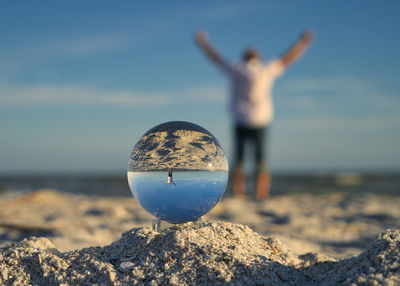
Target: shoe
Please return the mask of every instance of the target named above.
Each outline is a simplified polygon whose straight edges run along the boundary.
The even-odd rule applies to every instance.
[[[269,196],[271,180],[270,174],[263,172],[261,174],[260,172],[257,178],[256,193],[256,198],[258,201],[262,201],[267,199]]]

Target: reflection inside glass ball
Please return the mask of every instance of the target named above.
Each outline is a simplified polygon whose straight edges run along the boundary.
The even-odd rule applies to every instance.
[[[159,219],[172,223],[180,223],[196,220],[213,208],[221,198],[226,188],[228,177],[228,162],[220,145],[214,136],[203,128],[192,123],[180,121],[174,121],[161,124],[151,129],[143,135],[133,149],[130,157],[128,169],[128,181],[131,191],[142,207]]]

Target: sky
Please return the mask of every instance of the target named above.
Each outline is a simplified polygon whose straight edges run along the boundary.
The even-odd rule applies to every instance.
[[[0,1],[0,174],[75,173],[126,173],[130,152],[139,139],[148,129],[166,121],[181,120],[195,123],[209,130],[220,142],[232,162],[232,124],[228,108],[228,80],[205,57],[194,43],[192,34],[199,29],[207,31],[210,41],[227,60],[236,62],[245,46],[255,46],[259,48],[265,61],[279,56],[291,46],[303,30],[310,29],[315,33],[315,40],[303,58],[290,67],[274,86],[275,119],[269,130],[268,163],[272,171],[289,171],[372,170],[377,171],[400,170],[400,60],[398,55],[400,18],[400,2],[396,1],[119,1]]]

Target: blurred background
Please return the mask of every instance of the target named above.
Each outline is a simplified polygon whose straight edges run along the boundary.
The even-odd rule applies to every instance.
[[[47,187],[68,191],[120,195],[130,195],[125,176],[130,152],[140,136],[153,126],[171,120],[191,121],[207,129],[217,137],[229,158],[232,151],[230,121],[227,102],[228,91],[226,79],[204,56],[194,44],[193,35],[198,28],[206,30],[212,43],[228,60],[237,61],[244,47],[251,45],[259,48],[265,60],[279,56],[296,40],[302,30],[311,29],[316,35],[315,41],[302,59],[292,66],[276,84],[273,92],[275,104],[275,120],[272,127],[268,149],[270,167],[274,176],[272,192],[308,191],[318,192],[332,189],[398,193],[400,184],[400,95],[398,50],[400,39],[398,35],[400,2],[396,1],[336,1],[332,2],[304,1],[205,1],[194,3],[183,1],[166,2],[100,1],[7,1],[0,4],[0,191],[17,190],[24,191]]]

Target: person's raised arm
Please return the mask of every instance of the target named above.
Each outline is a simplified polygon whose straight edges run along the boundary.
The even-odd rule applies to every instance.
[[[293,63],[296,60],[301,57],[305,50],[307,49],[311,42],[313,38],[313,34],[309,31],[305,31],[295,43],[281,58],[282,64],[286,67]]]
[[[207,56],[210,59],[215,63],[219,65],[223,63],[223,61],[221,57],[217,51],[212,47],[208,40],[208,38],[206,32],[202,31],[197,31],[195,34],[195,40],[197,44],[201,49]]]

